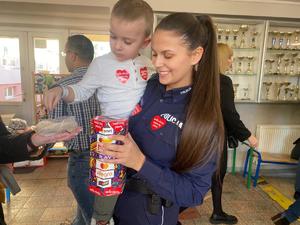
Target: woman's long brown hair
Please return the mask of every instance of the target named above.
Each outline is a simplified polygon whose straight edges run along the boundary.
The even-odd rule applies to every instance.
[[[177,152],[175,161],[173,165],[173,169],[178,172],[183,172],[195,167],[204,165],[211,160],[215,159],[219,161],[218,159],[223,147],[224,133],[223,121],[220,106],[220,88],[218,62],[217,58],[216,37],[212,21],[209,16],[201,16],[197,18],[191,14],[185,13],[174,13],[164,18],[157,26],[155,30],[163,30],[172,31],[183,39],[188,48],[191,50],[201,47],[205,50],[201,59],[194,69],[192,89],[191,97],[186,109],[186,118]]]

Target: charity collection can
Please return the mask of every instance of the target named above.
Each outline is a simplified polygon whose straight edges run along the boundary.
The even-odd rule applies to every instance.
[[[125,182],[126,169],[123,165],[103,162],[103,159],[112,159],[112,157],[99,153],[99,143],[105,143],[122,144],[110,139],[110,135],[126,135],[128,132],[128,119],[115,119],[102,116],[97,116],[91,120],[90,153],[90,163],[89,186],[89,190],[96,195],[103,196],[111,196],[118,195],[122,193]]]

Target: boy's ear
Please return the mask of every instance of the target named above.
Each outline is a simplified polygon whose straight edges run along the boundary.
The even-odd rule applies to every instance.
[[[198,63],[201,59],[203,55],[204,51],[203,47],[200,46],[198,47],[197,48],[193,50],[191,60],[191,64],[194,65],[198,64]]]
[[[149,36],[145,38],[143,43],[142,48],[146,48],[149,44],[151,41],[151,36]]]

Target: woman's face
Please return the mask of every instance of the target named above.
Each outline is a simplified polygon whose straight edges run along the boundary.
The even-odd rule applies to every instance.
[[[233,60],[233,56],[234,55],[230,54],[228,59],[227,62],[227,70],[230,70],[232,68]]]
[[[173,31],[160,30],[156,30],[153,36],[151,45],[152,49],[152,61],[159,75],[159,80],[161,84],[166,85],[167,90],[183,87],[193,84],[192,83],[193,66],[198,63],[201,58],[203,50],[200,47],[193,51],[189,50],[187,46],[181,37]]]

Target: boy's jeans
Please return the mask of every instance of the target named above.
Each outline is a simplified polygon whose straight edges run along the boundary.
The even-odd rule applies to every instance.
[[[73,151],[69,153],[68,168],[68,186],[72,191],[75,198],[77,202],[77,210],[76,215],[71,225],[90,225],[92,214],[93,213],[94,195],[88,190],[89,176],[89,151],[85,151],[81,152],[77,151]]]

